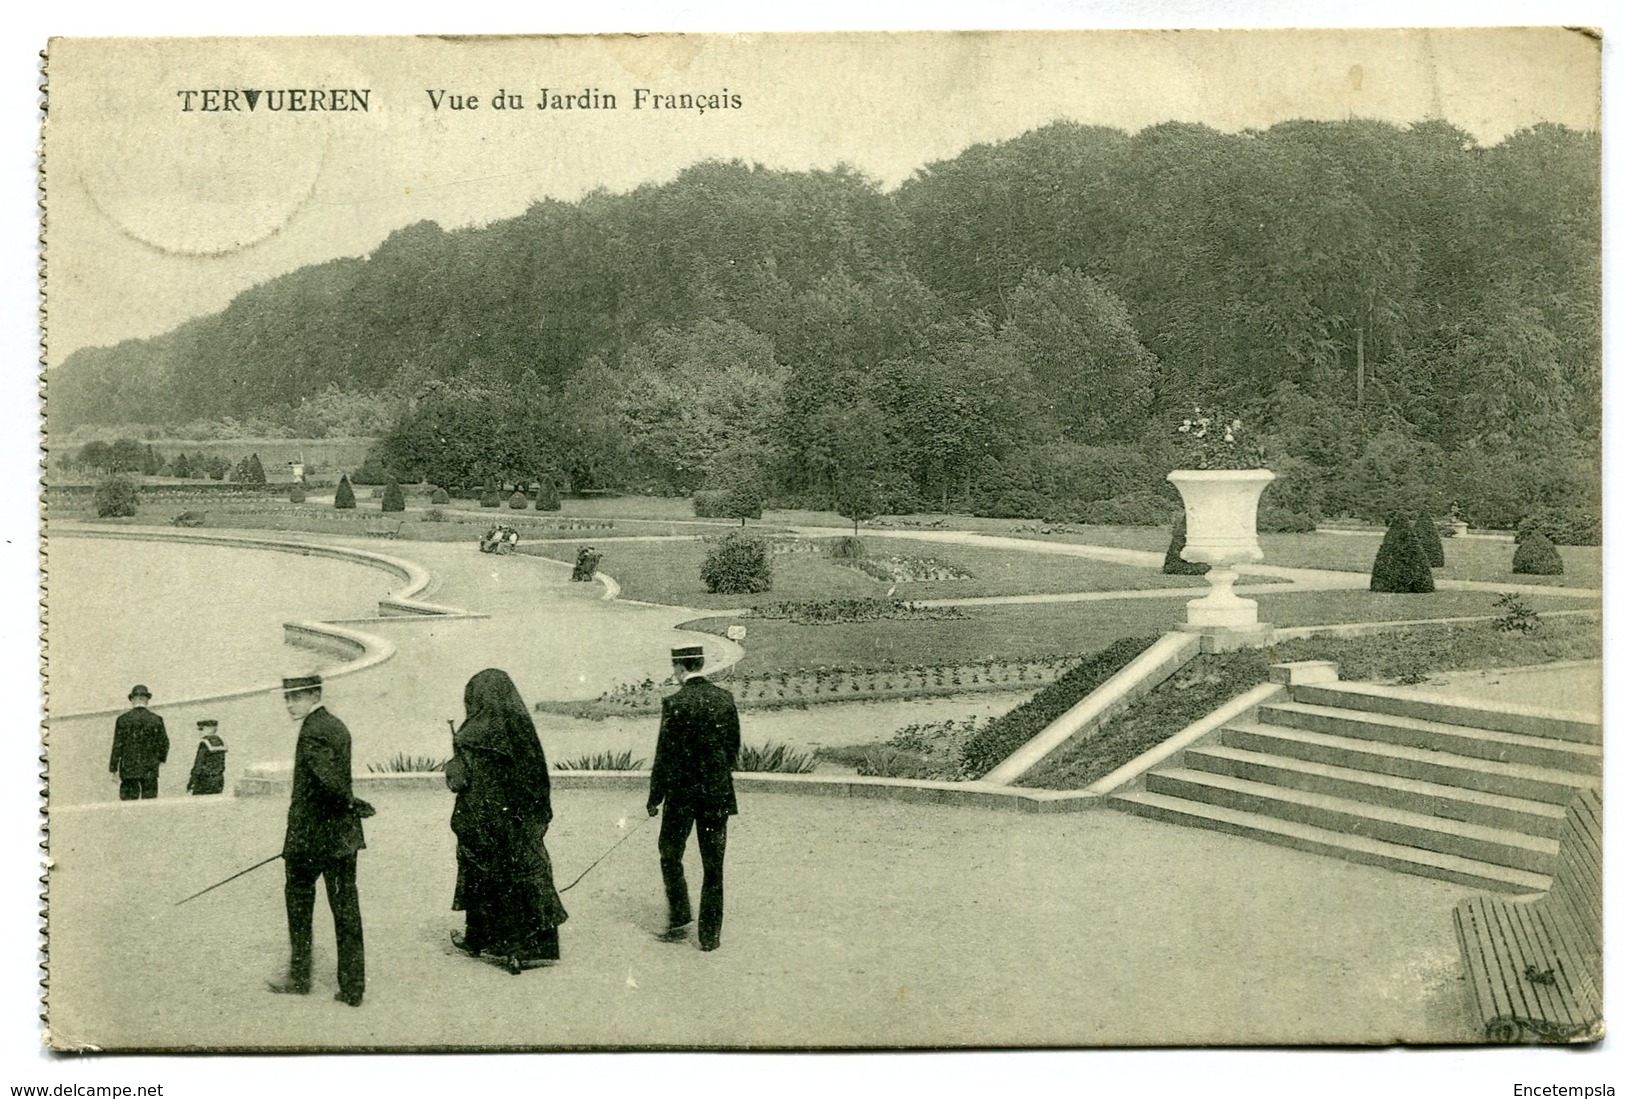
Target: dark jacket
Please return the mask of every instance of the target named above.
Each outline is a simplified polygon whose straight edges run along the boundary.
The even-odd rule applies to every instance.
[[[359,805],[352,795],[351,737],[344,723],[321,706],[303,718],[295,753],[291,798],[283,854],[287,856],[319,859],[345,856],[365,847]]]
[[[223,792],[227,748],[223,740],[218,734],[210,733],[200,738],[187,786],[188,792],[195,794],[215,794]]]
[[[651,807],[664,801],[669,810],[687,811],[698,817],[737,814],[737,806],[731,774],[740,750],[740,725],[733,695],[699,675],[688,678],[680,690],[664,699],[648,801]]]
[[[169,741],[163,719],[143,706],[136,706],[117,717],[109,770],[124,779],[158,775],[160,764],[167,760]]]

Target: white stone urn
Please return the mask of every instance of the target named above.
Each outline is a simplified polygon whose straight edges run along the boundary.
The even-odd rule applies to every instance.
[[[1276,476],[1267,469],[1238,470],[1174,470],[1166,477],[1179,490],[1185,506],[1187,543],[1182,553],[1185,560],[1210,564],[1207,578],[1211,586],[1210,594],[1187,603],[1187,624],[1196,628],[1245,629],[1258,626],[1257,603],[1234,594],[1237,564],[1262,561],[1263,553],[1257,539],[1257,509],[1262,492]]]

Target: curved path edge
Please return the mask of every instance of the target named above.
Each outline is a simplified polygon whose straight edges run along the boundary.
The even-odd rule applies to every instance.
[[[262,537],[135,528],[100,529],[64,524],[46,532],[48,537],[72,537],[219,545],[334,558],[378,568],[404,581],[406,585],[379,602],[381,616],[484,617],[459,609],[413,598],[437,583],[433,573],[416,562],[347,546]],[[379,665],[396,656],[396,644],[387,638],[332,621],[294,620],[283,623],[285,643],[299,647],[314,648],[353,657],[323,672],[327,679],[349,676]],[[175,700],[170,706],[197,705],[241,698],[282,690],[279,681]],[[96,710],[50,715],[51,721],[114,716],[123,711],[121,706]],[[47,584],[49,574],[47,547]]]
[[[1063,812],[1105,808],[1106,798],[1098,793],[1006,787],[982,782],[958,782],[842,775],[736,772],[733,780],[738,791],[752,793],[781,793],[858,798],[878,798],[908,802],[1035,812]],[[554,771],[548,775],[554,789],[578,789],[647,791],[650,771]],[[235,785],[235,797],[287,795],[291,787],[291,766],[251,767]],[[445,790],[443,773],[358,774],[353,777],[356,790]],[[107,803],[104,808],[139,803]]]

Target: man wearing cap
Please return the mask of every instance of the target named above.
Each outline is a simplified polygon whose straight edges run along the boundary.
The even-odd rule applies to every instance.
[[[218,721],[214,719],[205,719],[197,722],[199,741],[187,786],[188,792],[194,795],[204,795],[219,794],[223,792],[226,757],[226,747],[218,732]]]
[[[738,813],[731,774],[740,750],[740,726],[733,695],[699,674],[705,663],[702,645],[672,648],[673,670],[681,689],[664,699],[647,806],[649,816],[657,815],[663,802],[666,810],[659,837],[658,850],[668,905],[667,929],[658,937],[665,942],[683,942],[693,919],[682,858],[691,830],[696,830],[703,869],[698,931],[700,950],[711,951],[719,947],[723,913],[723,870],[728,816]]]
[[[136,684],[127,695],[132,707],[116,719],[109,771],[120,776],[119,800],[156,798],[160,765],[167,760],[169,741],[163,719],[146,708],[152,694],[145,685]]]
[[[287,977],[269,984],[274,993],[307,994],[311,987],[313,920],[316,880],[323,879],[335,928],[339,990],[334,998],[353,1007],[361,1005],[365,984],[364,945],[357,884],[357,852],[365,846],[361,819],[374,813],[370,805],[352,796],[351,739],[346,726],[322,704],[322,677],[313,675],[283,679],[284,697],[289,716],[301,722],[294,760],[291,798],[284,845],[285,899],[291,950]]]

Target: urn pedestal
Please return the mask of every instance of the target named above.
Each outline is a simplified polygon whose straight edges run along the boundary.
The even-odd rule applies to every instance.
[[[1258,632],[1257,602],[1235,595],[1236,565],[1261,561],[1264,555],[1257,539],[1257,508],[1262,493],[1275,476],[1270,470],[1174,470],[1167,478],[1179,490],[1185,506],[1187,540],[1182,555],[1185,560],[1209,564],[1210,593],[1187,604],[1187,629]]]

